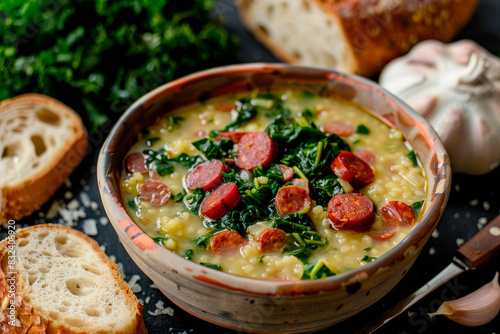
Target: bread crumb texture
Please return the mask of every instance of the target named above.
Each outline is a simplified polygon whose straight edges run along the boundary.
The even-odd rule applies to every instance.
[[[146,333],[141,313],[142,309],[129,287],[123,280],[116,264],[109,259],[99,247],[97,243],[80,232],[67,227],[55,225],[40,225],[17,231],[16,252],[17,260],[16,295],[17,305],[16,310],[17,326],[10,326],[6,307],[1,309],[0,324],[0,333]],[[7,239],[0,243],[1,266],[0,277],[0,287],[1,299],[9,298],[8,263]]]

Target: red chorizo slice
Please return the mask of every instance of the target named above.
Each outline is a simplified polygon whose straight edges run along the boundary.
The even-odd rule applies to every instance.
[[[264,253],[269,252],[281,251],[285,247],[286,243],[286,232],[280,229],[274,228],[267,228],[259,235],[258,240],[259,242],[258,247],[260,251]]]
[[[171,192],[169,188],[163,183],[159,181],[150,181],[140,185],[139,190],[139,198],[144,201],[149,203],[154,206],[160,206],[166,204],[171,196]]]
[[[372,201],[364,195],[359,193],[352,193],[348,194],[337,194],[331,199],[328,205],[328,215],[333,225],[333,227],[339,230],[343,230],[364,231],[370,228],[373,223],[375,217],[374,212],[374,207]]]
[[[294,186],[295,185],[306,190],[307,192],[308,194],[310,190],[309,184],[309,180],[300,178],[294,178],[289,181],[292,182]]]
[[[283,176],[283,182],[285,183],[292,179],[294,175],[294,171],[292,168],[282,164],[281,163],[280,168],[281,172]]]
[[[226,166],[220,160],[214,159],[209,161],[204,162],[193,169],[186,177],[186,185],[188,189],[193,190],[200,188],[205,192],[210,191],[216,188],[223,182],[223,178],[222,171],[226,171]]]
[[[360,150],[356,152],[356,156],[357,156],[369,164],[373,166],[375,164],[376,160],[376,156],[371,151],[365,150]]]
[[[133,153],[126,158],[126,168],[128,172],[133,173],[137,172],[139,173],[143,173],[148,171],[148,169],[145,165],[145,160],[144,156],[140,153]]]
[[[229,255],[239,251],[240,248],[247,244],[247,242],[237,231],[233,230],[227,230],[218,233],[211,239],[210,244],[210,250],[212,254],[223,255]]]
[[[369,234],[373,239],[381,241],[387,240],[393,237],[397,230],[397,226],[412,226],[415,222],[415,216],[413,211],[411,207],[404,203],[399,201],[390,201],[385,204],[379,211],[380,214],[384,223],[382,230]]]
[[[224,112],[230,112],[237,107],[236,106],[234,103],[218,103],[220,104],[215,104],[214,107],[216,110]]]
[[[216,139],[216,141],[220,141],[223,138],[229,139],[235,143],[239,143],[239,140],[240,142],[242,136],[246,134],[248,132],[234,131],[232,132],[221,132]]]
[[[353,188],[360,189],[364,187],[370,183],[374,181],[374,173],[371,167],[366,162],[350,152],[344,151],[337,155],[331,164],[331,168],[335,175],[336,175],[343,180],[349,182]]]
[[[405,226],[412,226],[415,222],[415,216],[412,208],[403,202],[397,201],[389,201],[379,210],[381,215],[384,222],[391,222],[390,225]]]
[[[330,121],[326,123],[322,126],[322,128],[323,132],[333,134],[335,134],[339,136],[347,136],[351,135],[354,131],[355,130],[353,126],[343,122],[337,121]]]
[[[213,220],[217,220],[225,215],[234,208],[241,199],[241,195],[235,183],[231,182],[220,185],[218,188],[217,188],[204,199],[201,205],[201,214]]]
[[[298,186],[294,185],[289,185],[291,186],[286,186],[279,189],[276,196],[275,201],[276,208],[280,216],[285,217],[289,215],[289,214],[301,212],[307,208],[312,206],[312,201],[307,190]]]
[[[247,170],[251,170],[260,165],[263,167],[268,167],[276,157],[277,153],[277,149],[276,145],[269,135],[263,132],[250,132],[252,133],[247,133],[241,137],[238,147],[236,161],[236,165],[241,168]]]

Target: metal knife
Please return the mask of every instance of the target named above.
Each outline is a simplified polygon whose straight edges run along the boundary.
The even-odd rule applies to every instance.
[[[475,270],[494,258],[500,253],[500,214],[482,229],[466,243],[458,249],[451,263],[443,270],[426,284],[396,305],[394,306],[358,332],[359,334],[372,333],[419,301],[425,296],[456,276],[467,270]]]

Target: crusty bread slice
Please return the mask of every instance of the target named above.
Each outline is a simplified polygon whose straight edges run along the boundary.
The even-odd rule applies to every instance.
[[[17,230],[15,253],[16,257],[15,272],[15,280],[11,280],[13,269],[8,263],[13,253],[7,238],[0,243],[0,294],[1,300],[0,333],[64,333],[68,334],[85,333],[113,334],[140,333],[147,333],[142,318],[142,309],[135,296],[122,278],[117,265],[108,258],[95,241],[78,231],[61,225],[38,225]],[[15,291],[16,326],[12,326],[9,307],[12,295],[8,291]],[[11,286],[15,281],[15,289]]]
[[[247,28],[269,48],[278,57],[289,63],[333,69],[345,72],[356,73],[369,76],[380,71],[387,62],[409,51],[412,46],[424,39],[436,39],[442,41],[450,41],[465,25],[474,12],[477,0],[308,0],[236,0],[241,17]]]
[[[5,222],[11,219],[17,220],[32,213],[40,208],[55,192],[81,161],[87,150],[87,134],[80,118],[74,111],[62,103],[52,98],[37,94],[26,94],[6,100],[0,104],[0,222]]]

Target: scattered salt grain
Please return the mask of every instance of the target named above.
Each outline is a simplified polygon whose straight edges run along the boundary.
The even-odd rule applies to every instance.
[[[140,298],[137,299],[139,304],[142,306],[144,306],[144,300]]]
[[[68,177],[64,182],[66,187],[68,188],[72,187],[72,184],[70,179]]]
[[[484,226],[485,225],[487,224],[488,220],[486,217],[481,217],[478,219],[478,223],[477,226],[480,231]]]
[[[82,186],[86,184],[86,180],[85,179],[81,179],[80,182],[80,183]]]
[[[167,314],[165,315],[173,316],[174,314],[174,310],[170,307],[165,308],[164,306],[164,302],[160,300],[155,304],[156,309],[154,312],[148,311],[149,314],[153,316],[163,315]]]
[[[104,217],[101,217],[99,220],[99,222],[102,226],[106,226],[109,222],[108,218]]]
[[[460,247],[465,243],[464,239],[460,238],[457,238],[456,241],[457,246]]]
[[[41,211],[38,212],[38,217],[43,218],[44,217],[44,213]]]
[[[155,284],[151,284],[150,287],[151,288],[155,289],[159,289]]]
[[[145,304],[149,304],[149,303],[151,299],[150,295],[149,297],[148,295],[145,300]]]
[[[485,217],[481,217],[478,219],[478,223],[482,225],[486,225],[488,221],[489,220]]]
[[[429,250],[429,255],[433,255],[437,252],[436,251],[432,246]]]
[[[81,192],[80,195],[80,199],[82,203],[83,206],[87,208],[90,207],[91,203],[91,200],[88,194],[84,192]]]
[[[80,207],[80,203],[75,199],[74,199],[68,203],[67,206],[66,206],[68,210],[75,210],[79,208]]]
[[[490,210],[490,205],[488,201],[484,201],[483,204],[484,211],[485,210],[487,211]]]
[[[480,200],[475,199],[473,201],[472,199],[469,203],[469,205],[474,206],[478,205],[479,201]]]
[[[72,192],[68,191],[67,190],[64,194],[64,198],[68,200],[72,198],[73,196]]]
[[[82,228],[84,233],[90,236],[94,236],[98,235],[98,231],[96,223],[98,222],[94,219],[86,219],[83,221]]]
[[[109,258],[111,261],[116,263],[116,256],[112,255],[109,255]]]
[[[49,219],[50,219],[54,218],[57,214],[59,207],[59,202],[57,201],[53,201],[49,209],[46,214],[46,218]]]
[[[142,291],[142,289],[140,285],[136,283],[140,280],[140,276],[136,274],[135,273],[127,283],[132,291],[134,293],[138,293]]]
[[[91,202],[90,206],[92,210],[96,211],[98,208],[98,204],[95,202]]]
[[[455,220],[456,219],[460,218],[460,213],[456,212],[454,215]]]
[[[88,185],[84,185],[83,188],[84,191],[89,191],[89,189],[90,189]]]
[[[455,191],[458,192],[460,191],[460,185],[459,184],[455,184]]]
[[[432,234],[432,237],[436,239],[439,237],[439,233],[437,229],[435,229]]]

